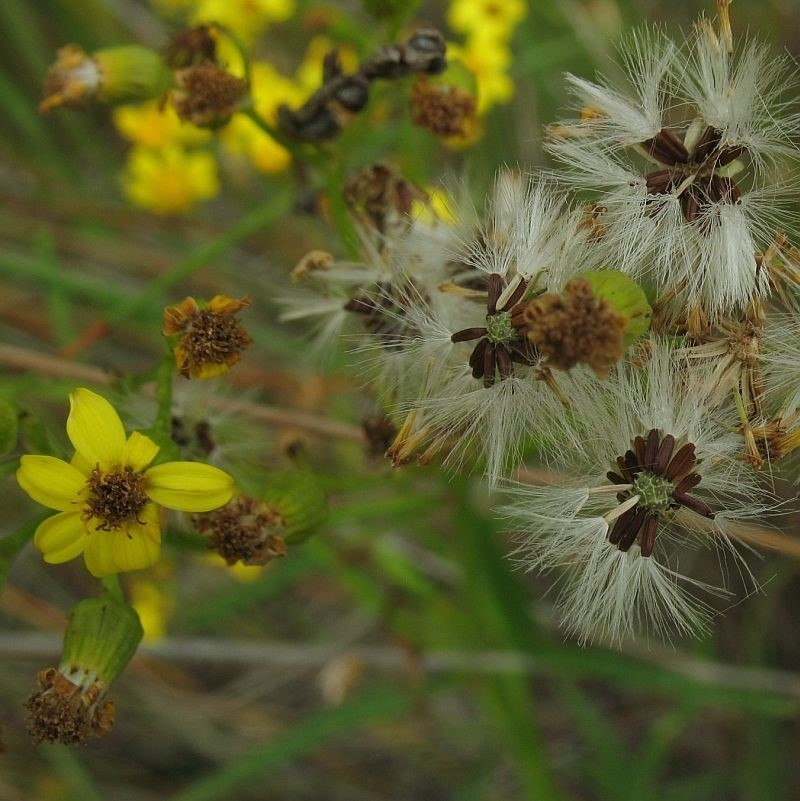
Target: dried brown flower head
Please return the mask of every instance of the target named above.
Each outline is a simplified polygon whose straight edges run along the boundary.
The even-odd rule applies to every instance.
[[[235,76],[213,63],[206,63],[176,71],[175,78],[178,87],[172,94],[173,105],[179,117],[199,127],[216,128],[225,125],[239,108],[247,92],[247,81]]]
[[[241,354],[252,343],[252,339],[235,317],[238,312],[249,305],[250,301],[246,298],[235,300],[223,295],[217,295],[202,309],[191,296],[175,306],[167,307],[164,312],[163,332],[166,336],[179,338],[174,350],[177,367],[182,376],[189,378],[212,378],[223,374],[241,359]]]
[[[82,743],[91,738],[108,734],[114,726],[115,707],[113,701],[105,699],[105,689],[99,681],[74,683],[71,679],[55,668],[47,668],[38,673],[37,678],[40,689],[31,695],[25,704],[28,713],[28,727],[30,735],[38,742],[58,742],[68,745]]]
[[[549,366],[566,371],[580,363],[586,363],[599,377],[605,377],[610,366],[620,359],[624,350],[624,340],[628,319],[609,302],[596,296],[589,280],[576,278],[567,283],[562,293],[548,292],[532,300],[526,305],[522,315],[527,338],[534,344]]]
[[[411,91],[410,104],[412,122],[416,125],[427,129],[436,136],[444,138],[463,138],[472,133],[476,118],[477,104],[475,96],[461,87],[433,82],[421,77],[414,84]]]
[[[195,515],[193,521],[198,532],[208,537],[210,547],[222,556],[229,566],[239,562],[245,565],[263,565],[286,554],[286,544],[283,537],[284,524],[280,515],[264,502],[245,496],[237,496],[225,506],[211,512]]]

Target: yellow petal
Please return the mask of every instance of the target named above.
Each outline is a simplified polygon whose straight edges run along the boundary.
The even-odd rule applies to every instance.
[[[182,333],[187,323],[192,317],[198,313],[199,307],[193,297],[187,297],[181,303],[164,308],[163,327],[163,334],[167,336],[173,336]]]
[[[38,527],[34,536],[34,545],[42,552],[44,560],[49,563],[62,563],[70,560],[81,554],[88,543],[90,538],[82,521],[80,512],[62,512],[46,519]]]
[[[159,560],[160,552],[160,515],[158,507],[153,504],[148,504],[139,515],[144,524],[135,523],[122,530],[109,531],[97,530],[92,533],[84,551],[84,557],[87,568],[92,575],[99,577],[116,573],[143,569],[152,565]]]
[[[96,462],[91,463],[84,457],[76,451],[73,455],[70,461],[71,465],[81,472],[87,479],[91,474],[96,465]]]
[[[213,297],[207,306],[208,310],[218,314],[233,315],[250,305],[250,299],[245,297],[237,300],[221,294]]]
[[[230,368],[230,364],[225,362],[221,363],[206,362],[190,366],[188,370],[189,376],[194,379],[209,379],[218,377],[228,372]],[[238,356],[235,361],[239,360]]]
[[[146,472],[147,494],[153,501],[167,508],[190,512],[200,512],[212,510],[227,503],[234,494],[234,483],[232,477],[218,468],[208,465],[192,462],[171,462],[152,467]]]
[[[81,503],[80,493],[86,487],[86,476],[72,465],[54,457],[41,455],[23,455],[20,460],[20,466],[16,474],[17,480],[22,489],[36,501],[49,508],[64,512],[76,510],[77,505]]]
[[[159,446],[152,440],[139,432],[133,432],[127,440],[122,464],[130,467],[136,472],[143,472],[157,454],[159,450]]]
[[[104,398],[85,388],[80,388],[70,395],[71,410],[67,422],[67,433],[76,451],[92,465],[99,464],[106,469],[121,465],[126,439],[123,425],[114,407]]]

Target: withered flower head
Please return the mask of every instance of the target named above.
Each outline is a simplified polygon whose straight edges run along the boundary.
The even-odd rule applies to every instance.
[[[641,288],[629,277],[617,271],[589,271],[570,280],[561,293],[548,292],[532,300],[522,309],[520,326],[545,359],[547,366],[567,371],[580,363],[585,363],[600,377],[606,377],[610,366],[619,360],[626,348],[641,337],[649,328],[652,311]]]
[[[205,63],[176,71],[175,78],[178,87],[172,94],[173,105],[179,117],[199,127],[216,128],[225,125],[239,108],[247,92],[248,87],[246,81],[235,76],[213,63]]]
[[[220,554],[229,565],[241,562],[246,565],[262,565],[286,554],[287,546],[302,543],[311,536],[327,517],[327,502],[324,493],[310,474],[295,470],[273,471],[265,477],[265,484],[259,498],[237,496],[225,506],[211,512],[195,515],[193,521],[198,532],[208,537],[210,546]]]
[[[178,370],[185,378],[212,378],[223,374],[241,359],[241,354],[252,343],[252,339],[235,317],[238,312],[249,305],[250,301],[246,298],[235,300],[223,295],[218,295],[202,308],[191,296],[175,306],[167,307],[164,312],[163,333],[169,337],[179,337],[174,349],[174,353]]]
[[[249,566],[266,564],[274,559],[285,556],[287,550],[284,538],[284,524],[280,516],[265,503],[249,497],[237,496],[225,506],[213,511],[193,516],[194,525],[199,533],[208,537],[210,547],[222,556],[229,566],[239,562]]]
[[[199,25],[179,32],[171,39],[164,51],[166,64],[173,69],[181,69],[208,63],[216,63],[216,41],[211,32],[211,27],[207,25]]]
[[[70,44],[58,49],[56,61],[49,70],[45,81],[44,97],[39,106],[39,111],[44,113],[59,106],[82,108],[91,100],[109,103],[133,102],[155,98],[162,94],[168,84],[169,72],[158,53],[138,45],[117,46],[99,50],[90,55],[85,53],[79,45]]]
[[[382,236],[406,229],[410,223],[410,217],[414,201],[428,201],[428,193],[408,180],[395,168],[387,164],[377,163],[368,165],[348,176],[343,185],[342,194],[349,209],[364,226],[368,230],[373,230]]]
[[[527,336],[535,344],[541,355],[546,357],[548,366],[567,371],[579,363],[586,363],[600,377],[607,375],[608,368],[623,355],[623,339],[628,319],[608,302],[595,296],[592,287],[586,279],[576,278],[567,283],[563,293],[548,292],[530,301],[524,309],[523,316]]]
[[[420,78],[413,85],[410,98],[411,118],[413,124],[427,129],[436,136],[444,138],[465,138],[472,132],[476,118],[477,104],[475,96],[465,89],[458,86],[429,81],[425,78]]]
[[[47,668],[37,674],[39,689],[30,696],[26,703],[29,732],[37,742],[59,742],[65,744],[76,744],[109,733],[114,725],[115,704],[105,697],[108,688],[132,658],[144,633],[136,611],[106,592],[99,596],[81,601],[72,609],[64,639],[61,662],[58,668]]]
[[[39,690],[31,695],[24,705],[29,712],[28,726],[29,732],[36,742],[59,742],[67,745],[83,743],[89,739],[108,734],[114,726],[115,708],[113,701],[106,699],[104,686],[98,680],[88,684],[74,681],[54,668],[46,668],[37,674]]]

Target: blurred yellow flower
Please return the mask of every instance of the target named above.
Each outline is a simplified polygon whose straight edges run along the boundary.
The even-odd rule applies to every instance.
[[[193,13],[190,20],[193,24],[214,21],[227,28],[247,42],[262,31],[268,23],[285,21],[291,18],[295,11],[294,0],[195,0]]]
[[[146,103],[120,106],[115,109],[113,115],[114,124],[123,137],[135,144],[154,149],[163,148],[172,143],[177,143],[189,146],[199,145],[208,141],[212,134],[207,130],[202,129],[180,119],[171,105],[165,105],[159,101],[154,100]]]
[[[161,507],[190,512],[208,511],[228,503],[234,492],[234,480],[219,468],[195,462],[170,462],[149,467],[160,449],[150,438],[136,431],[127,437],[120,416],[107,400],[88,389],[80,388],[70,395],[70,412],[67,422],[67,434],[76,451],[69,463],[47,455],[23,455],[16,475],[19,486],[37,502],[58,512],[41,523],[35,532],[34,543],[48,563],[62,563],[83,555],[88,571],[97,577],[149,567],[160,558]]]
[[[526,4],[524,0],[452,0],[448,10],[447,17],[448,23],[453,30],[463,33],[484,32],[488,31],[510,37],[513,29],[526,15]]]
[[[280,172],[288,167],[291,161],[290,153],[255,124],[252,120],[240,114],[234,116],[226,128],[220,132],[220,143],[231,155],[247,157],[258,170],[267,173]],[[267,123],[276,124],[277,108],[283,103],[293,106],[301,105],[307,95],[294,81],[282,75],[268,62],[255,62],[251,68],[251,96],[254,109]]]
[[[144,633],[144,641],[152,641],[163,639],[166,633],[167,622],[174,612],[174,602],[171,594],[164,591],[164,584],[163,577],[159,576],[157,580],[136,578],[127,583],[131,604],[138,614]],[[165,563],[161,561],[159,568]]]
[[[471,36],[465,45],[448,44],[448,58],[462,62],[474,76],[477,84],[477,114],[482,115],[494,105],[510,102],[514,94],[514,84],[508,73],[512,59],[512,54],[506,42],[501,38],[488,35]]]
[[[216,195],[219,191],[216,159],[210,152],[185,150],[177,144],[172,144],[158,150],[136,146],[129,153],[126,167],[122,177],[123,190],[127,198],[134,204],[160,214],[186,213],[199,201],[206,200]]]

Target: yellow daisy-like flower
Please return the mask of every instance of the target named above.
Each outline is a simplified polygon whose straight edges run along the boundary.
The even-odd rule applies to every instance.
[[[113,113],[113,121],[120,134],[134,144],[153,149],[160,149],[176,143],[191,147],[204,144],[212,137],[211,132],[181,120],[173,108],[155,100],[140,104],[129,104],[116,107]]]
[[[127,198],[136,205],[159,214],[187,213],[199,201],[206,200],[216,195],[219,191],[216,160],[210,152],[203,151],[189,152],[174,143],[158,151],[136,146],[129,153],[125,172],[122,177],[123,190]]]
[[[508,46],[502,39],[491,36],[470,36],[465,46],[448,44],[448,58],[463,63],[474,76],[477,86],[478,107],[477,112],[479,116],[485,114],[493,105],[508,103],[514,96],[514,84],[509,74],[512,59],[512,55]]]
[[[512,33],[514,28],[526,15],[526,3],[522,0],[452,0],[447,15],[448,21],[452,29],[464,33],[490,30],[494,33],[508,36]]]
[[[24,491],[40,504],[59,512],[39,524],[33,542],[48,563],[64,563],[83,554],[88,570],[96,577],[145,568],[159,560],[161,538],[161,507],[188,512],[204,512],[220,507],[229,501],[234,492],[234,481],[228,474],[213,466],[191,462],[170,462],[149,467],[160,449],[150,438],[136,431],[127,437],[120,416],[107,400],[88,389],[80,388],[70,396],[70,412],[67,422],[67,434],[76,451],[69,463],[51,456],[24,455],[17,473],[17,481]]]

